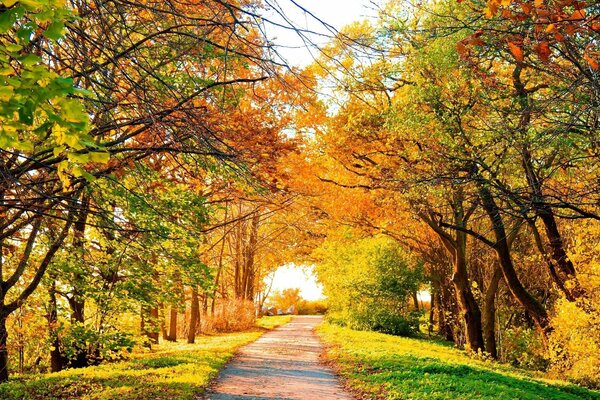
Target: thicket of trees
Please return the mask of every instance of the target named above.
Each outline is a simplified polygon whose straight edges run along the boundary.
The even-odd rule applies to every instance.
[[[256,13],[260,7],[252,2],[66,1],[4,1],[0,6],[0,128],[0,381],[8,379],[9,370],[20,371],[39,368],[57,371],[66,367],[81,367],[123,356],[121,352],[134,346],[130,333],[142,332],[152,344],[162,336],[169,341],[185,336],[192,343],[200,329],[236,329],[228,323],[243,309],[251,325],[255,316],[252,302],[263,289],[263,277],[287,258],[287,244],[294,231],[286,226],[303,218],[298,212],[290,222],[281,214],[293,203],[280,182],[286,175],[276,167],[281,156],[298,150],[299,140],[286,135],[299,104],[309,101],[312,94],[297,90],[302,86],[293,72],[276,62],[262,31],[265,23]]]
[[[162,339],[195,341],[199,332],[241,329],[250,324],[271,290],[263,278],[288,260],[313,262],[329,296],[331,311],[352,325],[402,334],[416,332],[416,292],[425,287],[431,291],[430,329],[470,351],[527,366],[545,368],[588,385],[599,384],[600,315],[598,146],[600,97],[597,3],[590,1],[472,0],[412,4],[394,0],[382,4],[378,21],[351,24],[323,49],[319,60],[302,72],[281,65],[271,43],[264,36],[263,6],[251,0],[202,0],[187,2],[119,1],[4,0],[0,10],[0,382],[12,371],[81,367],[121,357],[141,334],[148,346]]]
[[[364,235],[386,234],[423,262],[433,295],[430,320],[440,335],[470,350],[524,365],[551,366],[555,372],[589,384],[597,384],[600,365],[595,349],[600,348],[597,243],[594,232],[598,225],[598,136],[599,132],[598,5],[594,2],[513,1],[463,2],[447,1],[422,4],[394,1],[381,8],[378,22],[349,25],[324,51],[324,55],[312,70],[334,98],[329,117],[317,130],[315,154],[309,156],[319,189],[329,192],[314,204],[334,220],[363,231]],[[334,284],[321,277],[328,287],[340,294]],[[348,204],[340,207],[341,192]]]

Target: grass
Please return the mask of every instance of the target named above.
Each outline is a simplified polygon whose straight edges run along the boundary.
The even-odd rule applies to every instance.
[[[126,361],[79,369],[64,370],[58,373],[18,377],[0,385],[0,400],[64,400],[68,399],[95,400],[125,400],[196,399],[198,394],[202,393],[211,380],[235,353],[238,348],[255,340],[266,331],[289,321],[290,316],[263,317],[257,320],[257,328],[246,332],[197,337],[197,344],[163,342],[148,353],[137,353]]]
[[[376,399],[445,400],[473,399],[540,400],[558,399],[562,400],[579,399],[600,399],[600,392],[593,391],[565,382],[548,380],[534,374],[495,362],[472,359],[463,352],[442,343],[419,339],[403,338],[373,332],[355,331],[325,323],[318,328],[318,333],[328,346],[327,357],[338,366],[340,373],[347,381],[349,387],[367,398]]]

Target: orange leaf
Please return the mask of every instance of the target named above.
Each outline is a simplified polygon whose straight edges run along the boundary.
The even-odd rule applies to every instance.
[[[543,0],[535,0],[534,3],[535,7],[541,7],[543,4]]]
[[[511,42],[508,42],[508,46],[510,51],[514,57],[518,62],[522,62],[524,60],[524,56],[523,51],[519,46]]]
[[[520,3],[521,7],[524,13],[528,15],[530,14],[532,10],[532,6],[530,4],[526,3]]]
[[[561,42],[565,40],[565,38],[563,34],[559,32],[556,32],[554,36],[556,41],[559,42]]]
[[[591,56],[587,54],[584,54],[583,56],[586,61],[590,66],[593,70],[598,70],[600,66],[597,60]]]
[[[551,53],[551,51],[548,42],[540,42],[536,47],[537,54],[538,54],[540,58],[543,62],[547,62]]]
[[[545,32],[549,33],[553,31],[554,31],[555,27],[555,24],[551,24],[553,23],[549,24],[548,24],[545,30]]]
[[[585,18],[585,10],[577,10],[573,12],[573,14],[568,18],[571,20],[584,20]]]
[[[569,35],[573,35],[576,31],[577,29],[575,25],[570,24],[565,26],[565,32]]]
[[[466,58],[468,54],[468,51],[466,45],[461,41],[459,41],[456,46],[457,50],[458,53],[461,58]]]

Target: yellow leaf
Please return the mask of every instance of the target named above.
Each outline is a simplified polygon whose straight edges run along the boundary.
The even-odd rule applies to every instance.
[[[89,152],[90,157],[90,161],[104,164],[108,162],[110,158],[110,154],[107,152],[91,152],[90,154]]]
[[[89,153],[83,153],[85,154],[77,153],[73,153],[71,152],[67,154],[68,160],[74,163],[85,163],[89,161],[90,159]]]

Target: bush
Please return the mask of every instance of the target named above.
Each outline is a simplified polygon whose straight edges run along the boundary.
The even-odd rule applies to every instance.
[[[597,352],[600,347],[600,318],[597,312],[587,313],[575,304],[565,300],[560,300],[556,306],[552,321],[554,330],[550,338],[550,360],[552,364],[551,372],[556,376],[563,377],[575,382],[589,387],[600,388],[600,359]]]
[[[373,309],[367,312],[357,313],[349,312],[328,314],[327,320],[337,325],[344,326],[357,330],[369,330],[399,336],[413,336],[417,334],[419,330],[419,313],[398,314],[385,309]]]
[[[502,342],[502,350],[501,348],[502,361],[507,362],[513,365],[528,369],[537,370],[545,370],[548,366],[548,361],[545,355],[544,345],[536,333],[534,329],[529,328],[516,327],[504,331],[504,338]]]
[[[375,237],[356,240],[351,235],[342,240],[327,243],[320,249],[322,262],[316,266],[319,279],[323,284],[330,308],[329,320],[337,324],[361,330],[372,330],[395,335],[410,336],[418,333],[420,313],[415,313],[411,300],[412,295],[417,291],[424,280],[422,263],[403,251],[396,242],[386,237]]]
[[[326,313],[328,309],[328,306],[326,300],[315,300],[311,301],[306,300],[299,302],[298,311],[298,315],[322,315]]]
[[[131,353],[135,344],[132,335],[118,331],[112,330],[101,332],[78,323],[73,325],[61,335],[61,341],[62,351],[65,356],[70,362],[74,361],[80,351],[84,351],[90,364],[95,365],[105,361],[111,361],[123,359],[127,353]]]
[[[206,333],[213,333],[236,332],[247,330],[255,326],[256,317],[255,312],[255,307],[252,301],[242,300],[229,299],[221,301],[216,307],[214,315],[206,315],[201,317],[201,332]]]

